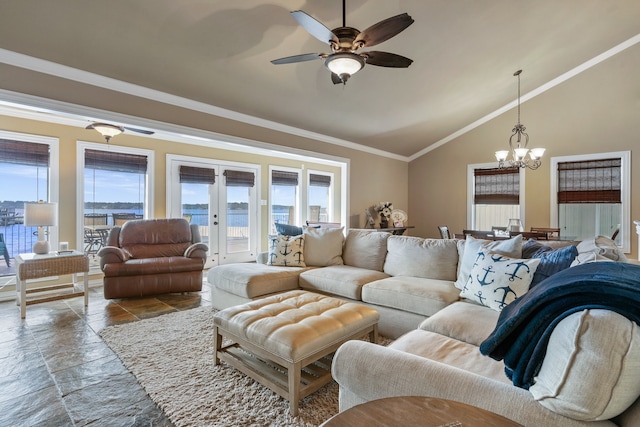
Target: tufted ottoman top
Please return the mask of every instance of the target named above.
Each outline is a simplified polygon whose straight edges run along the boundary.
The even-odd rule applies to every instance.
[[[286,360],[296,362],[338,342],[343,341],[345,337],[362,329],[377,324],[379,317],[377,311],[364,305],[350,302],[302,290],[295,290],[254,301],[222,310],[214,315],[214,324],[230,334],[236,336]]]

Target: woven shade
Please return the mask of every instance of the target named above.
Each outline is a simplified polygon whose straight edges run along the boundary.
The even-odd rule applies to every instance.
[[[250,172],[239,171],[231,170],[226,170],[223,175],[226,177],[226,186],[233,187],[253,187],[255,184],[255,177],[254,173]]]
[[[280,171],[276,171],[275,169],[272,173],[272,185],[287,186],[298,186],[298,172]]]
[[[474,204],[481,204],[519,205],[520,176],[518,167],[511,168],[474,169]]]
[[[621,203],[621,158],[558,163],[558,203]]]
[[[5,163],[19,164],[23,165],[41,167],[49,167],[49,145],[47,144],[36,143],[17,141],[12,140],[0,139],[0,162]]]
[[[203,168],[187,166],[180,166],[179,174],[180,176],[180,183],[184,183],[205,184],[213,185],[215,182],[215,170],[210,168]]]
[[[85,152],[85,168],[90,169],[107,170],[111,171],[146,174],[147,169],[147,157],[143,155],[139,155],[127,153],[116,152],[96,150],[87,149]]]
[[[331,177],[332,176],[315,174],[311,173],[309,176],[309,181],[311,186],[323,187],[327,187],[327,188],[331,186]]]

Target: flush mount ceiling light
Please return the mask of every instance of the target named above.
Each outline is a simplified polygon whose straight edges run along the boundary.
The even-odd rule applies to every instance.
[[[516,125],[512,130],[513,133],[509,140],[509,150],[501,150],[495,152],[495,156],[499,163],[499,168],[512,167],[529,168],[533,170],[537,169],[541,164],[540,158],[544,155],[545,148],[534,148],[530,150],[527,147],[529,141],[529,137],[525,130],[525,126],[520,123],[520,75],[523,71],[518,69],[514,74],[518,79],[518,97],[517,112],[518,120]],[[509,159],[509,154],[512,157]]]
[[[115,125],[107,123],[99,122],[95,122],[85,127],[85,129],[91,129],[95,130],[101,134],[105,139],[108,144],[110,139],[115,136],[119,135],[127,130],[146,135],[152,135],[156,132],[150,130],[130,127]]]
[[[101,134],[105,139],[108,144],[110,139],[115,136],[119,135],[125,131],[124,127],[119,126],[105,123],[92,123],[85,128],[87,129],[91,129],[95,130]]]

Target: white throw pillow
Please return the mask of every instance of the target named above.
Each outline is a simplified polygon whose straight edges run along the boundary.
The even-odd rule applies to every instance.
[[[320,266],[343,265],[342,252],[344,240],[343,227],[340,228],[306,228],[304,232],[304,259],[307,266]]]
[[[267,265],[295,267],[305,267],[304,248],[304,234],[296,236],[287,236],[283,235],[269,236],[269,249]]]
[[[589,421],[606,420],[621,414],[640,397],[640,329],[636,323],[617,313],[601,309],[592,309],[578,312],[566,317],[554,328],[547,346],[547,353],[534,383],[529,389],[535,399],[549,410],[577,420]]]
[[[480,250],[486,249],[490,251],[514,258],[520,258],[522,255],[522,234],[509,239],[495,241],[480,239],[476,239],[470,236],[467,236],[465,243],[458,248],[463,248],[462,252],[459,257],[459,269],[457,280],[454,285],[461,291],[467,281],[472,268]]]
[[[621,249],[617,246],[613,240],[605,236],[599,236],[590,239],[586,239],[577,245],[578,255],[571,265],[572,267],[581,264],[592,262],[607,262],[611,261],[624,262],[628,262],[627,258]]]
[[[493,253],[486,250],[482,250],[477,253],[476,262],[472,268],[467,281],[460,294],[461,297],[471,300],[500,312],[507,305],[523,295],[528,291],[540,259],[520,259],[508,257],[497,253]]]

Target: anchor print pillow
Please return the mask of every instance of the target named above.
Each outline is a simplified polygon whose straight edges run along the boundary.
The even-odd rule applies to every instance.
[[[287,236],[283,235],[269,236],[269,248],[267,265],[295,267],[304,267],[306,266],[304,258],[304,234],[294,236]]]
[[[541,259],[518,259],[481,249],[476,254],[475,261],[472,266],[471,271],[461,292],[460,296],[496,310],[500,311],[507,305],[523,295],[528,291],[535,272]]]

